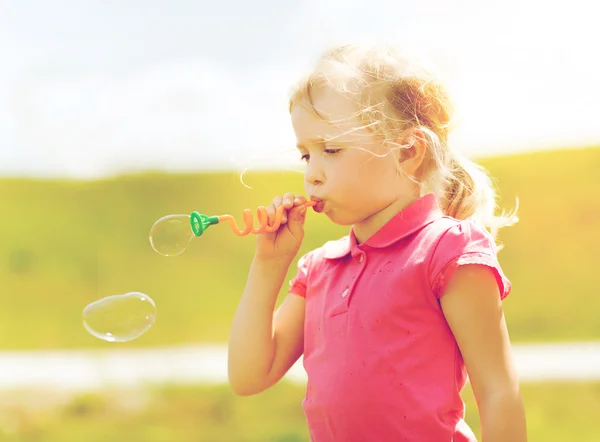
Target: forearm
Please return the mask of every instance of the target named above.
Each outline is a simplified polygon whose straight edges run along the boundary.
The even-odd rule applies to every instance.
[[[273,330],[273,317],[277,296],[282,286],[291,261],[283,259],[275,260],[265,260],[255,257],[252,261],[247,282],[236,312],[234,316],[230,334],[228,354],[228,371],[230,386],[239,394],[252,394],[260,389],[267,379],[274,357],[276,345]]]
[[[525,412],[523,402],[519,392],[492,395],[479,401],[479,411],[481,423],[481,428],[482,442],[526,442],[527,438]]]

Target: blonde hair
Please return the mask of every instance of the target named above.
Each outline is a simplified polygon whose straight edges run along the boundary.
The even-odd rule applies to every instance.
[[[397,144],[409,132],[418,135],[425,143],[427,148],[420,175],[420,195],[435,193],[444,214],[460,220],[471,219],[487,229],[495,239],[499,228],[517,223],[516,207],[514,213],[496,216],[496,193],[491,178],[485,169],[448,146],[448,136],[450,131],[453,109],[448,93],[436,75],[415,59],[404,56],[388,46],[371,46],[345,45],[331,48],[321,55],[312,71],[293,88],[290,99],[290,110],[301,101],[308,104],[310,110],[319,115],[313,104],[311,93],[317,86],[333,87],[338,92],[355,101],[359,109],[356,116],[373,133],[400,149],[409,147],[413,144]]]

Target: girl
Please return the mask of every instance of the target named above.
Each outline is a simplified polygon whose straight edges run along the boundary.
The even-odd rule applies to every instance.
[[[459,396],[468,375],[478,404],[483,442],[526,442],[525,416],[501,304],[512,289],[497,260],[495,238],[498,228],[517,222],[515,214],[494,217],[495,193],[484,170],[458,155],[447,144],[451,112],[447,96],[437,78],[416,64],[386,48],[345,46],[325,52],[308,77],[302,80],[291,96],[290,113],[301,157],[306,161],[305,188],[316,212],[325,214],[334,223],[351,227],[348,235],[301,256],[287,297],[275,313],[276,299],[288,270],[300,247],[304,236],[305,197],[289,194],[274,198],[268,210],[270,224],[278,207],[285,207],[283,223],[277,232],[259,234],[248,280],[233,321],[229,346],[229,382],[235,394],[254,395],[277,383],[302,354],[308,380],[304,406],[312,442],[400,442],[472,442],[476,439],[464,420],[464,404]]]

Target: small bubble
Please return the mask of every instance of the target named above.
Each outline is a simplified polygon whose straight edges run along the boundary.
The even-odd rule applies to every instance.
[[[111,342],[126,342],[136,339],[146,332],[155,322],[157,312],[155,302],[148,296],[139,292],[133,292],[122,295],[115,295],[106,297],[91,303],[83,309],[83,324],[87,331],[96,338]]]
[[[184,252],[194,235],[190,225],[190,215],[170,215],[164,217],[159,220],[152,226],[149,237],[152,248],[158,253],[165,256],[177,256]]]

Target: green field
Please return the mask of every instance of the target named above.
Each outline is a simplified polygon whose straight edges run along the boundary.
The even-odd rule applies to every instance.
[[[194,240],[185,254],[169,258],[156,254],[149,245],[148,232],[153,223],[164,215],[197,211],[210,215],[232,213],[241,224],[242,209],[269,203],[273,196],[288,191],[302,193],[302,174],[284,171],[247,173],[243,180],[253,189],[242,186],[238,172],[188,175],[147,174],[94,181],[67,181],[19,179],[0,179],[0,335],[3,349],[38,349],[115,346],[91,337],[82,327],[81,312],[88,303],[106,296],[140,290],[155,299],[158,307],[158,321],[142,338],[122,346],[147,346],[226,341],[235,306],[243,289],[254,246],[254,236],[236,237],[226,224],[211,227],[202,237]],[[600,298],[597,293],[597,252],[600,248],[600,230],[597,226],[600,215],[600,148],[555,151],[482,160],[496,178],[501,196],[501,208],[512,209],[518,196],[520,203],[520,223],[501,232],[500,239],[506,246],[499,256],[502,265],[515,290],[504,303],[513,342],[538,341],[591,340],[600,339]],[[306,237],[301,253],[347,233],[347,229],[333,225],[323,216],[309,211]],[[292,278],[295,268],[291,268],[288,277]]]
[[[52,400],[44,393],[22,395],[17,398],[5,395],[0,402],[0,439],[4,442],[223,442],[308,442],[308,433],[301,405],[303,388],[285,383],[281,383],[258,396],[241,398],[233,396],[227,387],[163,388],[156,390],[124,391],[82,395],[72,398],[56,397]],[[524,384],[522,391],[528,414],[528,433],[530,441],[559,442],[569,441],[586,442],[598,442],[597,418],[600,407],[600,383],[564,384]],[[480,440],[478,415],[471,391],[467,387],[463,396],[467,405],[467,421]]]
[[[273,196],[288,191],[302,193],[302,175],[291,172],[248,173],[243,180],[253,189],[241,185],[238,172],[188,175],[148,174],[93,181],[0,179],[0,336],[3,350],[91,347],[106,348],[225,342],[235,307],[244,286],[255,237],[237,238],[226,225],[213,226],[200,238],[194,240],[184,255],[166,258],[151,250],[147,235],[153,223],[163,215],[196,211],[210,215],[230,213],[241,223],[242,209],[269,203]],[[597,227],[600,214],[600,148],[589,148],[512,156],[482,160],[497,180],[503,209],[512,209],[517,196],[520,201],[520,223],[501,232],[500,262],[515,288],[504,304],[513,342],[588,340],[600,340],[600,298],[596,292],[600,231]],[[226,386],[168,387],[70,396],[62,392],[3,392],[0,398],[0,442],[222,442],[306,442],[308,434],[301,406],[304,388],[281,383],[259,396],[244,398],[234,396]],[[597,442],[599,432],[596,420],[600,410],[600,382],[574,383],[528,383],[521,386],[527,412],[529,440]],[[151,296],[158,305],[158,321],[144,336],[127,344],[110,344],[91,337],[82,326],[82,309],[97,298],[139,290]],[[326,218],[309,211],[302,253],[347,233],[347,229],[330,224]],[[479,436],[478,412],[469,386],[463,395],[467,404],[467,420]]]

